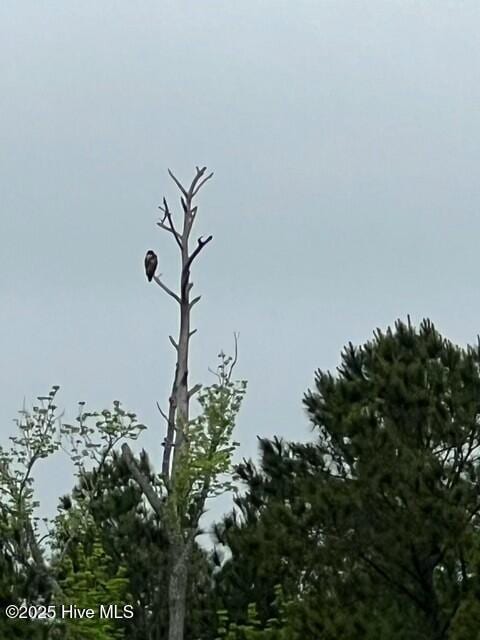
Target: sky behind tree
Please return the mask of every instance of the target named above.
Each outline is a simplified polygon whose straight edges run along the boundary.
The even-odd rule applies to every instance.
[[[155,226],[163,194],[178,212],[178,194],[166,171],[168,167],[188,183],[196,165],[207,165],[216,175],[200,194],[197,232],[215,236],[195,266],[195,291],[204,297],[192,316],[199,333],[193,339],[191,380],[207,383],[219,349],[232,349],[234,331],[240,332],[238,376],[250,382],[237,433],[243,455],[256,455],[256,435],[303,439],[312,437],[301,400],[317,368],[334,369],[345,342],[363,343],[374,331],[410,314],[415,323],[428,315],[445,335],[462,344],[475,341],[480,330],[478,280],[480,117],[480,8],[477,2],[280,1],[206,2],[181,1],[21,2],[6,0],[0,6],[1,103],[0,134],[1,215],[0,336],[2,402],[0,440],[7,443],[16,411],[55,384],[61,385],[59,402],[73,420],[78,399],[99,410],[118,398],[150,427],[141,443],[159,463],[164,426],[154,403],[167,404],[174,359],[167,335],[178,331],[175,305],[143,274],[143,257],[150,247],[159,255],[159,270],[170,285],[176,282],[178,265],[173,242]],[[61,457],[42,466],[39,481],[42,508],[50,512],[70,484],[68,463]]]

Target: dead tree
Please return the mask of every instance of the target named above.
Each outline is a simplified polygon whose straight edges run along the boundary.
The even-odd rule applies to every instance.
[[[168,590],[169,606],[169,640],[183,640],[186,603],[188,568],[198,523],[191,523],[190,529],[185,526],[176,490],[176,482],[188,442],[189,407],[191,398],[200,389],[200,385],[189,386],[188,378],[189,368],[189,342],[196,330],[191,328],[191,310],[200,301],[200,296],[190,298],[192,288],[191,271],[193,263],[205,246],[212,240],[212,236],[198,238],[195,245],[191,246],[191,236],[198,209],[194,202],[195,198],[204,184],[212,177],[212,173],[206,175],[206,167],[197,168],[195,176],[189,187],[184,187],[169,169],[169,174],[180,191],[180,200],[183,213],[182,228],[177,228],[165,197],[160,208],[163,214],[158,226],[172,236],[179,249],[181,260],[180,280],[178,294],[166,285],[161,274],[152,276],[156,283],[178,304],[180,321],[178,339],[168,336],[176,352],[176,364],[169,401],[168,414],[157,405],[167,424],[162,465],[162,475],[165,492],[161,497],[140,470],[127,443],[122,446],[123,457],[133,477],[140,487],[152,508],[164,522],[169,544],[170,573]]]

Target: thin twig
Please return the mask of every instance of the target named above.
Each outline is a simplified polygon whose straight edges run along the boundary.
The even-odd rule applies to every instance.
[[[233,360],[230,367],[229,372],[227,377],[228,381],[230,381],[233,370],[237,362],[238,358],[238,343],[239,333],[235,332],[234,333],[234,355]]]
[[[208,371],[216,377],[221,383],[222,378],[220,374],[216,371],[208,367]]]

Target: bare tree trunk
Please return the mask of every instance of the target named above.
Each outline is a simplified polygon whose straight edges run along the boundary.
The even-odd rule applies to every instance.
[[[190,398],[201,388],[197,384],[189,390],[188,383],[189,345],[190,339],[195,332],[191,330],[191,310],[200,299],[200,295],[190,301],[190,293],[193,286],[190,277],[192,263],[206,244],[211,240],[212,236],[198,238],[196,247],[190,252],[189,241],[191,232],[197,212],[197,207],[193,205],[193,201],[199,190],[213,174],[205,176],[206,168],[197,168],[195,176],[189,188],[185,188],[169,170],[170,175],[181,192],[181,203],[183,211],[183,226],[181,232],[176,228],[165,198],[161,209],[164,215],[163,219],[156,224],[172,235],[179,248],[181,257],[180,293],[176,295],[161,279],[161,274],[152,276],[156,283],[179,304],[180,318],[178,342],[171,335],[169,338],[176,351],[177,359],[170,397],[168,416],[158,407],[167,424],[167,433],[164,443],[164,451],[162,463],[162,474],[167,492],[166,505],[162,503],[149,483],[140,471],[127,444],[122,447],[124,458],[133,476],[139,484],[154,510],[163,518],[169,543],[170,572],[168,590],[169,618],[169,629],[168,640],[183,640],[184,634],[188,572],[193,546],[194,532],[186,529],[181,508],[177,503],[175,482],[185,443],[185,432],[188,427]]]
[[[184,636],[186,605],[186,599],[189,573],[188,570],[191,557],[192,545],[181,542],[177,547],[174,543],[171,549],[171,557],[172,563],[170,571],[168,590],[169,614],[169,627],[168,640],[183,640]]]
[[[169,403],[169,413],[167,419],[168,426],[162,468],[163,478],[172,478],[174,465],[183,441],[184,429],[188,425],[189,413],[189,401],[196,389],[188,390],[188,364],[190,339],[194,332],[190,330],[190,314],[194,305],[200,300],[199,296],[190,301],[190,294],[193,284],[190,279],[190,271],[192,263],[205,245],[211,240],[213,236],[209,236],[204,240],[201,236],[197,242],[197,247],[190,254],[189,243],[190,235],[197,212],[197,207],[193,205],[193,199],[201,187],[213,174],[203,177],[207,168],[197,169],[196,175],[187,191],[170,171],[170,174],[182,193],[181,202],[184,214],[181,234],[175,228],[170,210],[165,199],[161,208],[164,213],[164,218],[158,225],[172,233],[180,249],[181,257],[180,296],[173,294],[174,299],[180,304],[180,318],[179,337],[177,343],[170,335],[170,340],[177,353],[177,360]],[[159,277],[154,277],[155,281],[169,294],[173,293],[162,282]],[[173,456],[172,449],[176,449]]]
[[[183,227],[180,240],[181,258],[180,301],[180,322],[178,343],[175,347],[177,352],[177,362],[171,396],[168,427],[163,466],[164,475],[170,478],[171,490],[175,490],[175,475],[179,458],[184,445],[185,432],[189,419],[189,403],[191,395],[188,385],[189,344],[192,333],[190,329],[190,315],[193,305],[198,302],[199,296],[190,303],[190,291],[193,285],[190,279],[190,268],[193,261],[205,244],[211,240],[211,235],[205,240],[199,238],[197,247],[190,255],[189,248],[189,238],[197,209],[192,206],[193,197],[206,179],[198,185],[206,169],[198,170],[188,192],[178,183],[183,195],[182,204],[184,215]],[[177,512],[173,517],[175,521],[170,523],[170,529],[178,529],[170,532],[170,557],[171,565],[169,581],[169,640],[183,640],[184,634],[188,570],[192,548],[190,540],[184,541],[181,520],[182,514]],[[171,217],[165,202],[164,213],[171,223]]]

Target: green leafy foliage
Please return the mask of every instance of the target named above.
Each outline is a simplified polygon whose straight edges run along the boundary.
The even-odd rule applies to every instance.
[[[246,392],[247,381],[232,381],[233,361],[222,352],[219,355],[219,364],[216,372],[217,382],[200,390],[197,397],[200,408],[199,415],[184,428],[184,442],[176,463],[173,476],[171,501],[175,503],[178,516],[182,526],[197,526],[199,519],[203,512],[206,500],[231,489],[232,457],[238,445],[233,439],[233,433],[237,416]]]
[[[55,397],[58,390],[57,386],[52,388],[48,396],[38,397],[39,403],[30,412],[25,408],[19,412],[21,417],[15,420],[18,434],[10,437],[12,444],[10,449],[0,448],[0,495],[2,502],[3,519],[2,526],[8,528],[19,537],[26,527],[33,521],[35,527],[39,518],[33,516],[34,511],[38,504],[34,499],[33,483],[34,479],[32,474],[35,464],[41,460],[56,452],[60,446],[58,438],[57,426],[59,418],[56,412]],[[27,540],[19,541],[18,553],[26,553]],[[20,548],[22,541],[25,548]]]
[[[95,468],[78,478],[78,482],[71,494],[63,497],[61,501],[56,533],[57,539],[55,543],[56,557],[63,552],[75,561],[76,545],[92,547],[94,534],[98,537],[108,558],[108,575],[113,578],[119,569],[124,570],[134,613],[133,618],[118,621],[127,640],[165,639],[168,629],[168,598],[169,546],[162,522],[147,505],[138,486],[132,481],[122,457],[114,452],[101,469]],[[188,587],[188,603],[185,636],[187,640],[211,637],[215,610],[215,605],[212,599],[212,570],[205,551],[194,545],[190,566],[191,570]],[[142,452],[139,459],[139,467],[152,484],[161,490],[161,483],[152,468],[146,453]],[[87,528],[82,525],[91,518],[96,526]],[[91,486],[96,489],[92,495]]]
[[[87,474],[86,467],[98,470],[110,459],[118,442],[125,438],[135,439],[144,427],[137,422],[135,414],[126,412],[117,401],[112,409],[100,413],[84,412],[82,403],[76,426],[63,425],[57,412],[56,397],[59,387],[55,385],[48,395],[39,397],[38,404],[28,411],[24,406],[16,422],[18,433],[10,438],[12,445],[9,449],[0,447],[0,607],[10,604],[48,604],[53,596],[59,598],[61,590],[58,579],[59,563],[49,561],[52,548],[57,558],[64,556],[66,549],[83,538],[86,518],[89,514],[87,505],[95,493],[95,474]],[[66,438],[70,446],[70,453],[80,475],[89,480],[84,486],[84,498],[81,508],[79,503],[69,514],[68,522],[61,513],[52,523],[35,515],[39,504],[34,495],[34,471],[37,464],[57,452],[63,445]],[[5,625],[9,632],[9,637],[36,637],[37,632],[45,638],[46,626],[44,622],[9,621],[1,618],[0,631]],[[68,535],[58,535],[61,530],[65,534],[68,528]],[[65,546],[59,548],[61,539]]]
[[[84,475],[88,464],[95,465],[101,467],[118,444],[124,439],[136,440],[142,431],[146,429],[145,425],[138,422],[136,414],[125,410],[119,400],[113,402],[112,408],[97,412],[89,412],[84,410],[85,402],[79,403],[79,411],[75,424],[62,423],[60,431],[69,446],[69,454],[79,473]]]
[[[64,640],[119,640],[125,636],[117,620],[107,617],[102,617],[100,611],[101,605],[117,605],[120,610],[127,601],[128,581],[125,576],[125,569],[120,566],[113,576],[110,569],[111,560],[105,552],[99,538],[95,535],[91,544],[77,544],[67,557],[63,559],[59,569],[61,577],[60,582],[62,592],[61,600],[57,600],[57,607],[74,605],[78,609],[92,609],[96,614],[90,618],[75,618],[68,614],[59,622]],[[86,522],[85,529],[95,530],[95,526],[92,521]]]

